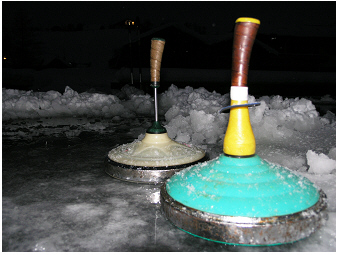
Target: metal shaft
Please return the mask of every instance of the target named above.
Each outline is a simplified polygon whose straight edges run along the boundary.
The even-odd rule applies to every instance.
[[[155,111],[155,121],[158,121],[158,104],[157,93],[157,89],[155,86],[154,91],[154,97]]]
[[[160,73],[161,63],[163,51],[164,50],[165,40],[161,38],[152,38],[151,42],[150,61],[151,86],[154,88],[155,112],[155,121],[158,122],[158,104],[157,93],[157,89],[160,85]]]

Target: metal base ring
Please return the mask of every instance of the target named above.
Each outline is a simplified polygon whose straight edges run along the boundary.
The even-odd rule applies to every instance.
[[[157,184],[162,183],[172,176],[175,173],[181,170],[197,163],[206,161],[209,158],[206,156],[201,159],[197,161],[186,164],[169,166],[155,167],[148,167],[127,165],[116,162],[112,160],[108,157],[105,158],[106,164],[106,173],[115,178],[125,181],[139,183],[153,184]]]

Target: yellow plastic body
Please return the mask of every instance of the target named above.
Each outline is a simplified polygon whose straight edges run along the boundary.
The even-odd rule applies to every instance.
[[[242,22],[249,22],[253,23],[260,24],[260,20],[254,18],[246,17],[242,17],[238,18],[235,22],[235,23]]]
[[[233,156],[250,156],[255,154],[256,148],[256,144],[255,139],[250,121],[249,112],[248,107],[238,107],[230,109],[229,121],[225,137],[224,139],[223,150],[225,154]],[[246,104],[249,102],[246,99],[245,101],[231,100],[231,105]]]

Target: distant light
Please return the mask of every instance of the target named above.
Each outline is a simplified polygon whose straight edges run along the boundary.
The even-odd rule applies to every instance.
[[[135,22],[131,20],[126,20],[125,23],[125,25],[129,26],[132,25],[132,26],[135,25]]]
[[[7,60],[7,58],[5,57],[3,57],[3,60]]]

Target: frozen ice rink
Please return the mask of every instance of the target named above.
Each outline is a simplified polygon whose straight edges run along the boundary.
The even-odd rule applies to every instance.
[[[308,178],[324,191],[328,198],[328,220],[324,227],[308,238],[291,244],[267,247],[253,247],[235,246],[212,242],[195,237],[180,230],[171,224],[160,211],[159,194],[159,185],[149,185],[124,182],[112,178],[106,174],[104,160],[107,154],[114,146],[143,138],[145,131],[153,122],[153,98],[130,86],[125,86],[122,90],[109,94],[90,92],[79,93],[66,86],[64,94],[54,91],[38,92],[3,89],[2,94],[2,172],[2,251],[70,251],[74,252],[91,251],[95,252],[116,251],[176,251],[181,252],[203,251],[207,252],[240,251],[248,252],[277,251],[296,251],[313,252],[336,251],[336,123],[335,114],[329,111],[320,115],[311,100],[304,98],[286,98],[279,96],[249,97],[249,102],[261,102],[260,106],[250,109],[250,115],[257,146],[257,154],[264,159],[287,168]],[[196,89],[189,87],[181,89],[173,85],[159,96],[161,119],[172,139],[198,146],[206,150],[212,160],[222,152],[222,143],[227,126],[229,113],[218,114],[218,110],[230,103],[229,94],[222,95],[202,88]],[[336,101],[328,96],[323,96],[319,102]]]

